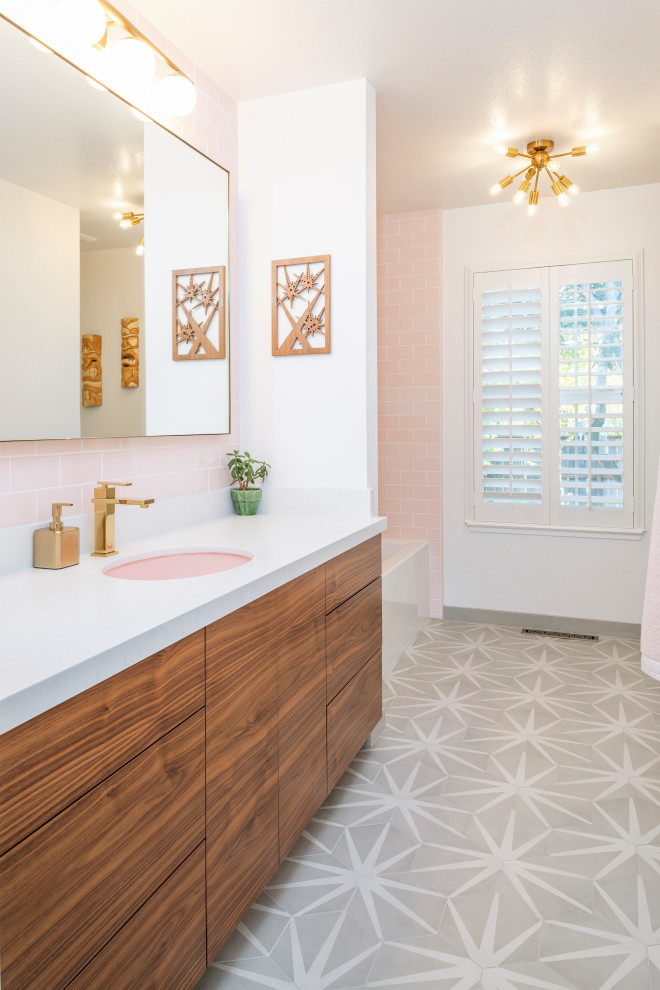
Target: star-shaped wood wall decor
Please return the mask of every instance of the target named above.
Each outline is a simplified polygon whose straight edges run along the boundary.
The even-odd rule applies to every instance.
[[[272,261],[272,356],[286,356],[300,354],[330,354],[330,255],[323,255],[276,261]]]
[[[222,359],[226,357],[226,317],[225,294],[226,266],[210,267],[172,271],[173,336],[173,361],[185,360]]]

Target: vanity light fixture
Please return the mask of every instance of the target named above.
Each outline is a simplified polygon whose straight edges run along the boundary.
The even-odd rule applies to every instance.
[[[574,195],[579,192],[579,187],[557,171],[555,160],[565,156],[580,157],[598,152],[598,145],[587,145],[573,147],[570,151],[553,155],[554,141],[547,139],[535,139],[527,144],[527,153],[520,152],[517,148],[500,145],[495,148],[496,152],[512,159],[520,157],[528,159],[529,164],[513,175],[508,175],[497,183],[490,187],[489,192],[491,196],[495,196],[514,182],[517,177],[525,173],[524,179],[513,197],[514,204],[519,204],[524,200],[529,189],[528,208],[528,215],[532,216],[536,212],[539,197],[538,186],[540,173],[545,172],[549,178],[552,190],[561,206],[566,208],[570,201],[567,192]],[[532,179],[534,184],[531,190]]]
[[[59,31],[75,44],[90,45],[107,54],[107,64],[109,73],[125,84],[139,86],[147,84],[161,70],[156,97],[161,111],[171,116],[185,116],[195,107],[196,93],[192,80],[130,21],[106,0],[57,0],[55,14]]]

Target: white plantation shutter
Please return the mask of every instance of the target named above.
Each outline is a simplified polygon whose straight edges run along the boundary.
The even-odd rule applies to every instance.
[[[541,270],[529,270],[479,274],[475,276],[475,325],[477,329],[475,344],[475,519],[542,521],[543,502],[544,376],[542,345],[544,334],[544,290]]]
[[[625,530],[634,526],[633,471],[633,264],[631,260],[545,268],[475,273],[473,287],[473,506],[475,522]]]
[[[553,494],[553,514],[562,524],[625,527],[632,527],[633,398],[632,261],[613,262],[557,267],[552,273],[553,374],[557,381],[556,402],[552,413],[557,429],[557,486]]]

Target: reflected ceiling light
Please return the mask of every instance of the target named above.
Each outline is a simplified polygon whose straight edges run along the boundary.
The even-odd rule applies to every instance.
[[[527,153],[520,152],[517,148],[503,145],[496,146],[495,151],[504,156],[514,159],[518,157],[526,158],[530,163],[513,175],[509,175],[490,187],[489,192],[491,196],[495,196],[510,185],[524,172],[525,176],[520,186],[512,198],[515,205],[520,204],[525,198],[529,189],[528,207],[528,215],[533,216],[537,208],[539,196],[538,188],[539,178],[543,171],[547,174],[552,189],[560,206],[565,207],[569,205],[569,194],[576,195],[580,188],[564,175],[559,174],[554,163],[559,158],[568,156],[581,157],[599,151],[598,145],[576,146],[566,153],[553,154],[554,142],[548,139],[537,139],[527,144]],[[533,180],[533,189],[529,190]]]
[[[125,212],[117,213],[113,214],[113,219],[117,220],[120,227],[126,229],[139,225],[144,219],[144,213],[135,213],[132,211],[127,211]]]
[[[143,257],[145,249],[145,239],[143,235],[136,249],[136,254]]]
[[[158,93],[159,103],[163,111],[173,116],[184,116],[191,112],[196,102],[196,93],[193,83],[179,72],[162,78],[158,86]]]
[[[60,30],[64,32],[70,40],[79,45],[93,45],[101,41],[106,31],[106,14],[102,5],[96,0],[59,0],[56,10],[57,18]]]
[[[156,58],[150,46],[136,37],[126,37],[118,42],[112,49],[111,53],[113,68],[123,82],[129,85],[142,85],[148,82],[155,73],[156,65]]]

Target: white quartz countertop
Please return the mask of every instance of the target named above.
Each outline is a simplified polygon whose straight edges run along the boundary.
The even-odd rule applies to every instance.
[[[248,517],[228,516],[125,545],[118,556],[107,559],[81,555],[80,565],[60,570],[25,569],[0,577],[0,733],[12,728],[139,661],[386,529],[386,519],[377,517],[265,514]],[[160,581],[117,580],[102,574],[102,568],[135,555],[159,550],[211,548],[251,552],[253,559],[237,569],[199,577]]]

